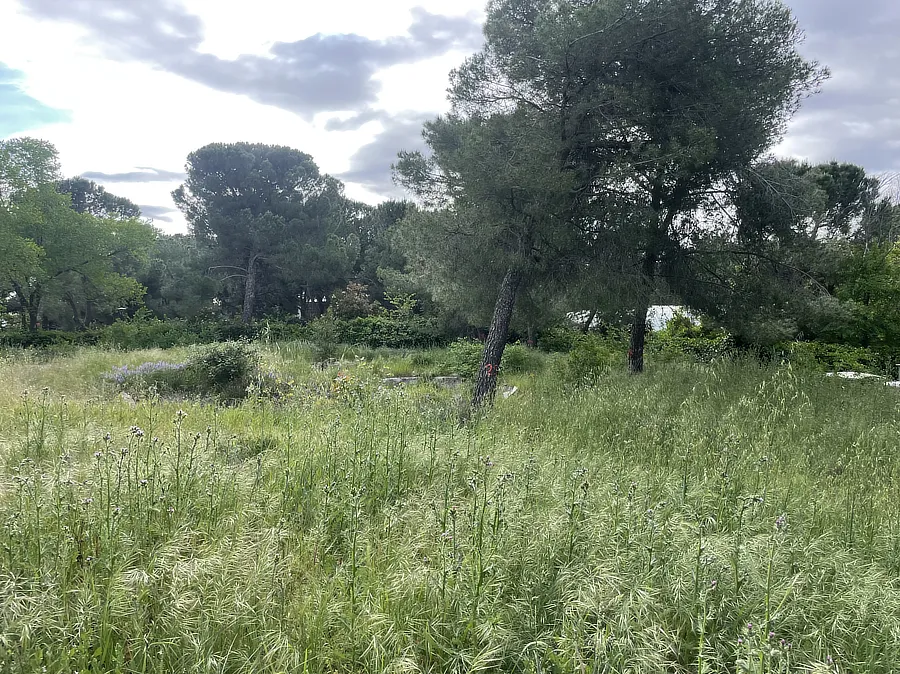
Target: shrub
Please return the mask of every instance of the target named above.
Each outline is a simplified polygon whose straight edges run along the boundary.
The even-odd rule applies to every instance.
[[[135,367],[123,366],[115,369],[105,377],[129,392],[141,393],[152,388],[162,395],[188,395],[211,396],[224,400],[244,399],[255,385],[257,391],[282,390],[282,383],[274,373],[265,374],[260,371],[258,354],[249,344],[237,342],[231,342],[199,348],[187,362],[175,363],[163,361],[143,363]]]
[[[593,381],[610,370],[614,366],[624,361],[622,355],[612,343],[596,335],[586,334],[579,337],[562,364],[562,374],[564,379],[572,383],[585,383]]]
[[[350,319],[369,316],[377,312],[379,305],[372,301],[368,293],[368,287],[363,284],[351,282],[342,290],[333,295],[330,307],[336,316],[341,319]]]
[[[35,331],[13,330],[2,330],[0,334],[0,347],[11,348],[29,348],[64,352],[78,346],[94,345],[98,342],[99,336],[98,332],[93,330],[77,332],[43,330]]]
[[[680,360],[708,363],[734,356],[736,352],[735,340],[732,336],[723,332],[716,335],[700,336],[688,336],[674,335],[663,331],[652,334],[647,344],[647,351],[661,362],[668,362]]]
[[[527,372],[537,372],[543,369],[544,361],[538,352],[519,343],[507,345],[505,349],[501,363],[501,372],[517,374]]]
[[[822,371],[844,371],[848,370],[868,372],[891,373],[890,359],[884,357],[877,352],[866,348],[818,342],[794,342],[786,344],[781,344],[775,350],[781,352],[794,366]]]
[[[246,343],[238,342],[217,344],[203,349],[191,361],[190,366],[195,372],[202,389],[201,393],[211,394],[228,399],[236,399],[246,397],[247,391],[258,371],[259,365],[259,357],[256,351]]]
[[[319,317],[308,325],[308,333],[313,346],[313,355],[315,362],[320,363],[333,359],[336,355],[341,332],[333,313],[329,311],[324,315]]]
[[[417,315],[395,316],[383,314],[357,318],[339,322],[341,341],[350,344],[360,344],[375,348],[379,347],[394,348],[425,348],[437,345],[443,341],[435,320]]]
[[[579,339],[583,336],[581,332],[570,327],[564,326],[554,326],[539,333],[537,343],[539,349],[551,353],[568,352],[575,346]]]
[[[480,366],[483,349],[483,344],[472,339],[458,339],[449,345],[443,355],[442,361],[438,369],[440,374],[457,374],[464,379],[474,380]]]

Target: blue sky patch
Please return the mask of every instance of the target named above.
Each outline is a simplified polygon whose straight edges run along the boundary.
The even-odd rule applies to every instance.
[[[49,107],[25,93],[21,87],[21,83],[24,78],[24,73],[12,69],[0,62],[0,138],[32,129],[48,124],[70,121],[71,117],[69,112]]]

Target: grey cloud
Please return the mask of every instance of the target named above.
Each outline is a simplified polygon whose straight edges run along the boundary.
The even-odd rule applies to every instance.
[[[182,172],[177,172],[158,169],[150,167],[138,167],[137,171],[117,173],[89,172],[81,173],[82,177],[99,182],[120,183],[170,182],[182,181],[186,178],[186,174]]]
[[[146,205],[140,205],[139,207],[143,216],[154,220],[158,220],[166,222],[173,222],[173,215],[177,213],[176,210],[170,207]]]
[[[396,160],[398,152],[402,150],[412,151],[426,149],[422,134],[423,123],[437,115],[424,113],[414,113],[390,116],[384,113],[378,113],[377,119],[382,122],[383,130],[372,142],[359,148],[350,159],[350,167],[348,171],[338,175],[343,181],[356,183],[385,198],[395,198],[404,196],[404,190],[392,183],[391,166]]]
[[[91,30],[91,40],[114,57],[145,62],[218,90],[238,94],[309,117],[323,111],[357,110],[375,102],[380,87],[373,75],[387,66],[415,62],[457,49],[472,51],[481,45],[481,26],[476,17],[452,17],[433,14],[422,8],[414,8],[407,35],[375,40],[352,34],[334,35],[317,34],[299,41],[275,43],[266,56],[242,55],[232,60],[201,52],[199,48],[203,40],[203,27],[200,19],[172,0],[134,0],[113,4],[106,0],[19,0],[26,11],[40,18],[76,23]]]
[[[335,118],[328,119],[325,125],[325,131],[346,131],[355,130],[372,121],[384,121],[386,117],[386,113],[380,110],[370,109],[366,109],[345,119]]]
[[[835,159],[860,164],[874,173],[900,169],[900,147],[895,143],[900,137],[900,51],[896,38],[900,33],[900,4],[895,0],[868,0],[864,3],[841,0],[787,0],[808,37],[803,49],[808,56],[817,60],[832,71],[832,78],[824,84],[820,93],[806,100],[790,127],[788,137],[792,148],[814,161]]]

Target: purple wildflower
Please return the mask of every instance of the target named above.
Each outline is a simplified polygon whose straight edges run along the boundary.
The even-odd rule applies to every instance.
[[[188,363],[171,363],[164,361],[146,362],[134,367],[130,367],[126,365],[114,367],[112,371],[105,376],[108,380],[112,380],[119,384],[123,384],[127,379],[144,375],[167,371],[180,370],[186,368]]]

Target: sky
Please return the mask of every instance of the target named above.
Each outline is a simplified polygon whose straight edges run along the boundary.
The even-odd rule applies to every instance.
[[[244,141],[289,145],[312,155],[322,170],[344,180],[349,196],[371,203],[405,196],[391,181],[390,166],[399,150],[421,149],[421,123],[446,110],[447,73],[480,47],[484,0],[331,0],[325,3],[293,0],[0,0],[0,137],[28,135],[52,141],[59,150],[64,174],[88,177],[141,206],[143,213],[164,231],[185,231],[186,226],[169,193],[181,183],[186,155],[207,143]],[[805,101],[776,152],[816,162],[834,159],[859,163],[875,174],[900,171],[900,25],[900,0],[787,0],[807,35],[803,53],[827,66],[833,74],[818,94]]]

